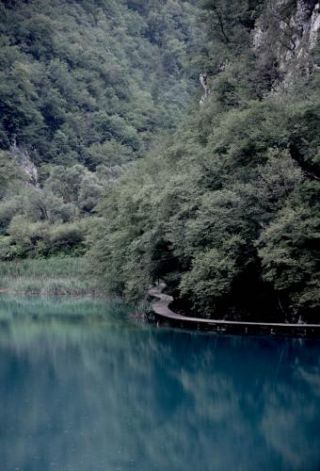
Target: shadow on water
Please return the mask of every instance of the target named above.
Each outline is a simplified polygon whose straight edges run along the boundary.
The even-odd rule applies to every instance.
[[[220,336],[158,329],[137,325],[127,320],[125,309],[118,306],[116,314],[113,307],[81,300],[72,310],[100,319],[103,312],[106,322],[61,322],[57,315],[42,322],[31,322],[32,312],[43,319],[53,308],[36,299],[24,302],[2,299],[0,306],[1,319],[8,320],[0,330],[0,451],[1,471],[133,471],[290,470],[316,471],[320,469],[320,343],[310,340]],[[55,314],[69,312],[65,302],[55,304]]]

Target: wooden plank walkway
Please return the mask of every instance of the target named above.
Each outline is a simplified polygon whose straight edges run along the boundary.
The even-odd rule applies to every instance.
[[[152,309],[156,317],[170,322],[175,325],[186,326],[207,327],[217,328],[217,330],[228,330],[228,328],[234,328],[246,332],[254,330],[255,331],[268,331],[272,334],[285,331],[286,332],[298,331],[307,336],[309,332],[320,336],[320,324],[306,324],[300,323],[296,324],[290,323],[271,323],[261,322],[239,321],[234,321],[218,319],[209,319],[185,316],[175,313],[168,307],[173,301],[173,297],[165,294],[162,292],[166,287],[165,283],[160,283],[157,287],[151,288],[148,292],[150,296],[158,300],[152,303]]]

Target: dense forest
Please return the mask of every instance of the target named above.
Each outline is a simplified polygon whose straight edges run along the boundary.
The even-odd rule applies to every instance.
[[[192,309],[199,315],[273,319],[288,318],[297,320],[300,315],[315,319],[320,306],[319,289],[320,184],[319,151],[320,95],[319,58],[316,40],[310,33],[312,15],[318,11],[315,2],[263,2],[210,0],[205,2],[202,20],[206,27],[206,41],[210,94],[204,106],[198,105],[173,136],[155,149],[120,180],[101,204],[100,213],[104,218],[95,233],[96,244],[94,253],[108,289],[134,297],[141,296],[148,285],[162,278],[180,301],[179,306],[189,313]]]
[[[134,301],[143,298],[149,286],[163,279],[177,300],[177,308],[203,316],[226,316],[233,318],[316,320],[320,305],[320,198],[320,93],[319,3],[314,0],[210,0],[188,1],[177,0],[147,1],[142,0],[20,1],[1,1],[0,153],[0,260],[32,257],[48,257],[62,252],[77,255],[86,253],[106,292],[118,294]],[[203,98],[198,74],[205,79],[206,90]]]
[[[200,47],[202,34],[197,19],[197,7],[191,1],[87,0],[65,2],[57,0],[0,1],[0,174],[1,181],[0,222],[0,259],[9,260],[19,257],[45,257],[63,252],[77,255],[85,253],[85,241],[89,228],[94,225],[94,210],[103,193],[108,193],[110,184],[117,179],[124,169],[143,156],[152,146],[155,139],[161,139],[161,134],[172,132],[190,104],[197,85],[198,65],[192,58]]]

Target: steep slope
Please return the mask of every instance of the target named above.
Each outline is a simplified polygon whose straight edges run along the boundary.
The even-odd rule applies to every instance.
[[[194,88],[191,69],[185,74],[190,52],[194,50],[201,34],[195,23],[196,8],[191,1],[177,0],[143,2],[120,0],[65,1],[59,0],[5,0],[0,2],[0,27],[1,37],[0,68],[0,147],[7,150],[14,142],[28,150],[36,164],[47,162],[70,165],[79,162],[93,169],[100,164],[112,165],[126,162],[146,152],[155,131],[173,129],[190,102],[190,94]]]
[[[1,0],[0,6],[0,261],[29,257],[44,257],[61,253],[81,254],[85,252],[86,233],[94,221],[95,207],[110,183],[118,178],[124,168],[146,153],[153,141],[163,134],[173,131],[190,105],[198,79],[198,65],[192,63],[191,58],[202,42],[202,33],[197,22],[197,8],[194,1],[182,0],[145,1],[133,0]]]
[[[185,310],[208,316],[222,316],[263,319],[317,320],[320,304],[319,254],[320,214],[319,134],[320,112],[318,47],[319,43],[319,4],[311,1],[274,0],[265,2],[208,0],[202,15],[208,31],[206,45],[198,62],[207,62],[210,94],[202,107],[196,105],[193,113],[173,137],[136,166],[112,190],[101,205],[100,213],[104,218],[94,235],[97,241],[93,253],[100,275],[104,277],[106,288],[134,298],[141,296],[148,285],[160,278],[164,279]],[[274,15],[270,23],[270,8]]]

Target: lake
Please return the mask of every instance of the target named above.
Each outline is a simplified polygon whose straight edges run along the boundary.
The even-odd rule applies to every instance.
[[[0,471],[218,471],[222,470],[265,471],[290,470],[319,471],[320,464],[320,341],[282,338],[226,336],[157,328],[140,324],[129,319],[126,308],[119,303],[108,305],[102,301],[23,298],[17,299],[1,296],[0,301]]]

